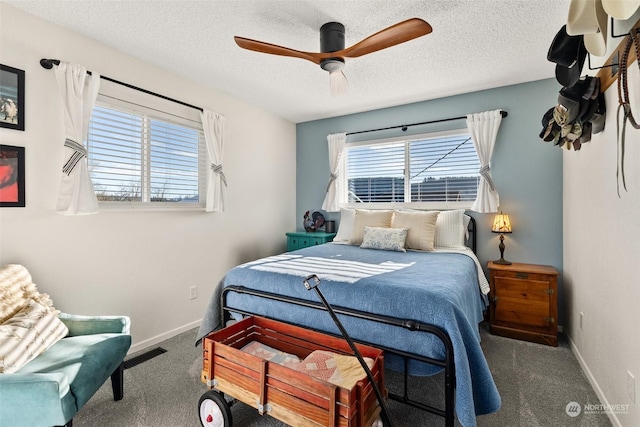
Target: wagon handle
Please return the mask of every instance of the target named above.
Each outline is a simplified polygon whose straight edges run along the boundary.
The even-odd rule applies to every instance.
[[[319,289],[320,280],[317,275],[313,274],[306,277],[303,281],[304,285],[307,290],[314,290],[326,308],[342,335],[349,345],[363,368],[373,388],[381,408],[381,415],[384,426],[389,427],[394,427],[388,415],[387,409],[382,394],[372,373],[359,351],[339,319]]]

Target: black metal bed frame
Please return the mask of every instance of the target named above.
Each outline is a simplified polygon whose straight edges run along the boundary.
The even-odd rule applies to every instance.
[[[404,363],[403,376],[403,394],[399,395],[391,392],[387,395],[391,399],[434,414],[444,418],[446,427],[453,427],[455,418],[455,389],[456,385],[454,352],[451,340],[447,332],[437,326],[409,319],[399,319],[394,317],[370,313],[343,307],[332,307],[335,313],[365,320],[369,320],[414,331],[429,333],[441,340],[445,350],[444,360],[437,359],[393,349],[374,343],[358,340],[366,345],[374,346],[384,351],[401,357]],[[408,360],[413,360],[444,368],[445,404],[444,410],[416,400],[409,396],[408,377]],[[221,300],[221,324],[225,325],[227,321],[231,319],[230,314],[232,312],[244,315],[259,315],[259,314],[228,306],[226,302],[227,293],[235,293],[255,296],[274,301],[283,302],[314,309],[327,311],[326,307],[321,303],[278,294],[250,289],[243,286],[230,285],[223,288]],[[470,217],[468,246],[475,252],[476,248],[476,225],[474,217]]]

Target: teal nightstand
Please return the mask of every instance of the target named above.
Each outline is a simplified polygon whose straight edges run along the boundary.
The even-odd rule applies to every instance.
[[[337,233],[315,232],[286,232],[287,240],[287,251],[291,251],[311,246],[324,244],[332,241],[336,234]]]

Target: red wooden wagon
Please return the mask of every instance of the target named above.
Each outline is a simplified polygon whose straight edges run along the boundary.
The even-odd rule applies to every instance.
[[[379,422],[381,408],[374,387],[353,354],[347,342],[343,339],[284,323],[259,317],[249,317],[210,334],[203,339],[203,367],[201,379],[210,389],[200,397],[199,410],[201,424],[206,427],[215,426],[231,427],[232,423],[231,412],[225,394],[258,410],[261,415],[266,414],[293,426],[369,427]],[[385,396],[383,351],[366,345],[356,344],[358,350],[365,359],[378,389]],[[338,367],[339,375],[326,378],[330,370],[317,371],[308,367],[316,367],[319,355],[330,365]],[[353,371],[347,371],[348,366],[354,367]],[[296,364],[295,359],[299,359],[301,364]]]

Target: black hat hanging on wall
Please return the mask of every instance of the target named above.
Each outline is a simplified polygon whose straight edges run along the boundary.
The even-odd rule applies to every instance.
[[[565,24],[556,35],[548,51],[547,58],[550,62],[556,63],[555,75],[558,82],[565,87],[570,87],[574,85],[579,81],[587,54],[587,50],[584,43],[584,35],[570,36],[566,30]]]

